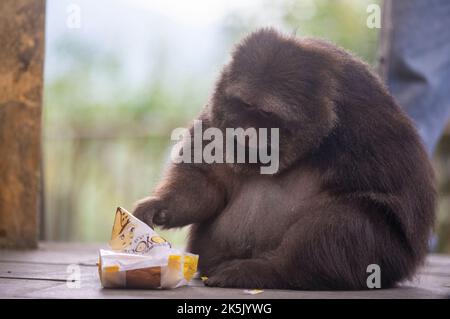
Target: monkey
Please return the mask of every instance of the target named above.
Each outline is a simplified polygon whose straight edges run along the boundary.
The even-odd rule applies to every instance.
[[[205,286],[220,287],[313,290],[367,290],[368,266],[376,263],[381,271],[381,288],[395,287],[401,281],[411,278],[424,260],[434,223],[436,195],[434,171],[414,124],[396,102],[378,76],[359,58],[326,40],[288,35],[272,28],[263,28],[250,33],[235,45],[229,62],[223,67],[209,99],[197,117],[205,127],[215,127],[223,130],[236,127],[279,128],[279,170],[272,174],[261,174],[256,163],[171,163],[161,181],[150,196],[137,202],[133,214],[148,224],[168,229],[190,225],[187,250],[199,255],[199,272],[208,277]]]

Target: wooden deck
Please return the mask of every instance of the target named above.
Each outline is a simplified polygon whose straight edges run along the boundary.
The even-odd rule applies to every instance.
[[[248,295],[241,289],[208,288],[203,286],[201,280],[195,280],[190,286],[172,290],[120,290],[102,289],[99,281],[96,264],[99,245],[41,243],[39,250],[0,250],[0,298],[184,298],[265,298],[409,298],[450,298],[450,256],[438,255],[430,255],[424,267],[420,269],[414,280],[401,284],[400,288],[362,291],[326,292],[316,292],[281,290],[266,290],[262,293],[257,295]],[[80,288],[69,288],[67,282],[69,274],[67,267],[72,264],[79,266],[81,277]]]

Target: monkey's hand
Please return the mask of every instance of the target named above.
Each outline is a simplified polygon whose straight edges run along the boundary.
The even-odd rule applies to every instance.
[[[165,201],[156,197],[147,197],[137,202],[136,206],[132,214],[153,228],[155,224],[156,225],[165,227],[165,226],[169,227],[170,215],[168,211],[170,209]]]
[[[135,216],[151,226],[157,225],[163,228],[169,228],[180,227],[203,221],[209,218],[224,206],[224,192],[215,179],[210,176],[209,172],[191,165],[173,165],[169,171],[168,174],[154,192],[154,196],[148,197],[143,199],[138,202],[133,212]]]

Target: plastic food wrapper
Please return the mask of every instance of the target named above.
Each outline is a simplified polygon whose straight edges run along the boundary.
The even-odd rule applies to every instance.
[[[171,247],[170,243],[160,236],[150,227],[119,206],[116,212],[111,241],[109,242],[110,250],[100,249],[98,267],[101,284],[105,288],[140,288],[145,289],[174,288],[186,285],[194,276],[197,270],[198,255],[186,253]]]

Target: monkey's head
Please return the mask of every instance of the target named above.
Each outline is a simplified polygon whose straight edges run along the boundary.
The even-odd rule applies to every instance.
[[[333,99],[334,93],[332,71],[328,67],[333,64],[329,55],[319,47],[311,45],[308,40],[301,40],[293,36],[283,35],[272,29],[262,29],[251,34],[238,43],[232,54],[231,60],[223,69],[209,104],[211,124],[225,132],[225,128],[266,128],[269,133],[271,128],[279,128],[279,152],[280,166],[278,172],[284,170],[298,160],[312,152],[319,146],[322,139],[332,131],[336,121]],[[246,171],[251,170],[249,164],[232,164],[235,168]]]

